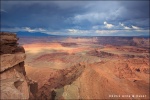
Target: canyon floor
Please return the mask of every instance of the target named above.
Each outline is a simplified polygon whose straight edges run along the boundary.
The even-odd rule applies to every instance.
[[[99,40],[96,38],[71,38],[60,39],[62,40],[44,42],[39,41],[27,43],[22,40],[25,38],[20,38],[22,45],[25,49],[26,52],[25,69],[28,77],[38,82],[38,92],[37,97],[45,99],[50,95],[56,99],[149,99],[149,76],[150,72],[149,61],[149,46],[148,39],[140,39],[134,38],[129,41],[125,38],[122,39],[118,38],[114,41],[112,41],[112,38],[106,38]],[[53,94],[49,93],[53,90]],[[101,41],[107,41],[102,43]],[[129,44],[123,44],[127,42]]]

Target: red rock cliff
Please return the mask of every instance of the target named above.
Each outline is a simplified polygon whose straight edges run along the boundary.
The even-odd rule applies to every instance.
[[[24,48],[18,45],[17,41],[18,41],[16,34],[12,33],[5,32],[1,32],[0,35],[0,77],[0,86],[1,94],[0,98],[3,99],[33,99],[35,94],[37,91],[36,87],[37,88],[38,87],[36,82],[33,81],[28,79],[28,78],[26,75],[26,73],[24,65],[24,61],[26,57]],[[34,91],[31,89],[34,88]]]

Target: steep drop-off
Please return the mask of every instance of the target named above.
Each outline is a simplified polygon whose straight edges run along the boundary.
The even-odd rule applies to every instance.
[[[0,35],[0,48],[1,46],[0,53],[0,86],[1,94],[0,99],[34,99],[35,93],[36,93],[37,83],[34,81],[29,79],[26,75],[26,73],[24,65],[24,61],[26,57],[24,48],[20,46],[18,46],[18,42],[17,44],[18,39],[16,36],[16,34],[11,33],[1,32]],[[32,88],[35,87],[35,88],[33,91]]]

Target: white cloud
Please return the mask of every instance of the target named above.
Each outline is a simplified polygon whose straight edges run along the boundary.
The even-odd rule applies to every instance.
[[[132,28],[137,31],[140,32],[144,31],[143,30],[142,28],[135,26],[132,25]]]
[[[49,31],[45,32],[48,34],[59,35],[63,34],[61,35],[78,35],[82,36],[91,35],[92,32],[93,34],[93,30],[83,30],[75,29],[71,28],[73,29],[66,29],[59,31]]]
[[[138,30],[140,30],[142,28],[135,26],[132,25],[132,28]]]
[[[119,25],[121,25],[124,29],[128,30],[132,29],[130,27],[126,26],[122,23],[119,23]]]
[[[118,30],[96,30],[95,32],[102,35],[108,35],[118,32]]]
[[[124,28],[124,29],[128,30],[132,30],[141,31],[139,32],[145,31],[141,28],[133,25],[130,27],[126,26],[122,23],[120,23],[118,24]]]
[[[124,24],[123,23],[119,23],[120,25],[124,27]]]
[[[125,26],[124,26],[125,27],[123,28],[128,30],[132,28]]]
[[[72,33],[70,34],[81,35],[88,35],[90,32],[91,34],[91,30],[85,30],[73,29],[67,29],[67,33],[69,34]]]
[[[29,27],[25,27],[19,28],[20,27],[16,27],[14,28],[1,28],[2,31],[6,31],[15,32],[22,31],[35,32],[45,32],[48,31],[42,28],[33,28],[33,29]]]
[[[24,30],[30,32],[34,32],[36,30],[29,28],[31,27],[27,27],[23,28]]]
[[[102,35],[107,35],[118,32],[118,30],[96,30],[95,33]]]
[[[83,35],[92,35],[107,36],[125,36],[132,35],[130,36],[134,35],[134,36],[136,35],[132,33],[138,33],[136,34],[137,36],[144,33],[145,34],[149,34],[149,32],[150,30],[78,30],[76,34]]]
[[[45,29],[41,28],[36,28],[32,29],[29,27],[26,27],[22,28],[22,29],[29,32],[42,32],[47,31]]]
[[[112,24],[108,24],[105,20],[104,23],[105,27],[109,29],[114,27],[114,25]]]
[[[138,32],[137,33],[137,35],[148,34],[149,34],[149,30],[140,29],[140,30],[135,29],[131,28],[130,30],[114,30],[116,29],[110,30],[112,29],[107,30],[101,29],[100,31],[100,28],[96,29],[89,29],[85,30],[75,29],[74,28],[70,29],[66,29],[55,31],[46,30],[42,28],[35,28],[33,29],[29,27],[24,27],[20,28],[17,27],[13,28],[1,28],[2,31],[19,32],[17,31],[27,31],[32,33],[33,32],[42,32],[47,34],[60,35],[76,35],[87,36],[85,35],[92,36],[113,36],[117,35],[120,36],[133,35],[132,33]],[[138,27],[134,26],[132,27],[136,28]],[[125,25],[121,24],[119,24],[123,26]]]
[[[71,33],[77,33],[78,31],[79,30],[73,29],[66,29]]]

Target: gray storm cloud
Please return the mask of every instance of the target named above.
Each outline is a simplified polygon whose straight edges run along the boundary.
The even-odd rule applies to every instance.
[[[139,27],[140,27],[140,29],[148,30],[149,28],[149,1],[19,1],[2,1],[1,4],[2,5],[1,10],[5,11],[6,12],[1,12],[1,27],[4,29],[14,28],[18,27],[20,29],[23,27],[29,27],[32,29],[42,28],[48,31],[63,31],[71,29],[82,30],[82,31],[87,30],[94,32],[94,29],[102,30],[111,29],[113,30],[118,29],[124,29],[123,27],[119,26],[119,23],[123,23],[125,27],[130,27],[132,30],[132,26]],[[107,24],[108,28],[104,25],[104,21],[105,22],[109,23]],[[113,25],[113,28],[108,26]],[[93,27],[97,27],[98,28],[93,28]]]

